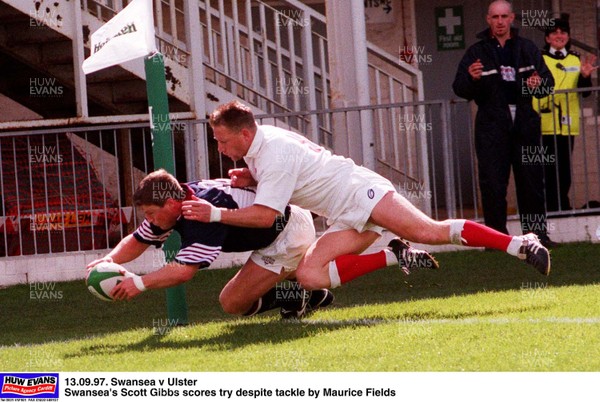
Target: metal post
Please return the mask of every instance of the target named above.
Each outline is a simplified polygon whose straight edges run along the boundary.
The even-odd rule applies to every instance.
[[[171,174],[175,174],[175,168],[173,154],[173,144],[169,113],[164,61],[160,52],[144,60],[145,64],[147,95],[151,118],[152,145],[155,169],[162,168]],[[167,297],[167,306],[169,322],[173,322],[177,325],[184,325],[188,323],[188,310],[185,295],[185,289],[183,285],[166,289]],[[173,260],[176,253],[180,246],[180,236],[174,231],[164,244],[163,248],[167,262]]]
[[[332,91],[331,107],[366,106],[370,104],[369,76],[368,69],[366,32],[363,2],[357,1],[349,2],[341,0],[326,0],[327,20],[327,34],[329,54],[330,79]],[[334,128],[334,151],[349,157],[368,168],[374,169],[375,163],[373,118],[370,111],[358,111],[358,115],[345,132]]]
[[[356,1],[351,2],[353,26],[352,30],[355,35],[353,39],[356,68],[356,83],[358,104],[361,106],[366,106],[370,104],[370,96],[367,47],[364,2]],[[362,156],[362,165],[373,170],[375,169],[375,144],[374,127],[372,113],[368,111],[362,111],[361,122]]]
[[[444,101],[441,106],[442,138],[444,151],[443,156],[444,176],[445,188],[446,208],[449,219],[456,218],[455,191],[453,161],[454,161],[452,144],[450,140],[450,122],[451,116],[450,112],[449,101]]]
[[[316,91],[312,90],[316,85],[315,81],[314,62],[313,51],[312,32],[310,23],[301,26],[301,43],[303,66],[302,71],[304,84],[309,88],[311,88],[306,97],[306,103],[302,106],[309,110],[316,110],[317,108]],[[315,114],[311,114],[310,119],[310,129],[306,136],[314,142],[319,144],[319,133],[317,115]],[[311,18],[304,10],[303,16],[306,18]],[[324,87],[326,85],[326,79],[323,77]],[[322,73],[325,78],[325,72]]]
[[[205,72],[203,62],[202,63],[204,53],[203,42],[203,33],[200,21],[200,13],[197,1],[187,0],[185,4],[186,8],[184,15],[185,19],[186,35],[186,45],[190,58],[188,66],[189,78],[190,108],[195,114],[196,119],[204,119],[207,113],[205,101],[206,97],[205,82],[204,83]],[[190,151],[190,157],[186,158],[187,174],[188,180],[194,180],[209,177],[208,148],[206,134],[199,123],[194,125],[187,125],[185,133],[186,150]]]
[[[72,44],[74,63],[74,77],[76,101],[76,112],[78,117],[89,117],[87,94],[86,77],[84,72],[80,67],[85,59],[84,52],[84,45],[82,27],[82,17],[81,0],[76,0],[73,2],[74,24],[74,28]]]

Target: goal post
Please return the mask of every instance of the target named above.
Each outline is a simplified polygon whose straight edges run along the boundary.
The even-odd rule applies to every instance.
[[[157,53],[144,59],[148,103],[150,116],[152,141],[152,150],[155,170],[161,168],[175,176],[175,167],[173,143],[173,137],[170,122],[164,60],[162,54]],[[167,311],[170,325],[188,325],[188,310],[184,284],[166,289]],[[174,231],[163,245],[163,249],[167,263],[173,260],[180,247],[181,241],[178,233]]]

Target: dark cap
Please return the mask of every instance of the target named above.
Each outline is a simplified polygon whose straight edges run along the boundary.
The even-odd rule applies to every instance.
[[[562,17],[560,18],[555,18],[550,21],[550,24],[546,27],[545,31],[545,35],[546,37],[551,33],[555,32],[559,29],[564,32],[570,34],[570,27],[568,19]]]

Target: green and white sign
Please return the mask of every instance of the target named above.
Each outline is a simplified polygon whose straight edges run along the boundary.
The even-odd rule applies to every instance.
[[[436,7],[435,12],[437,47],[438,51],[463,49],[465,48],[464,33],[464,29],[463,6],[451,6],[447,7]]]

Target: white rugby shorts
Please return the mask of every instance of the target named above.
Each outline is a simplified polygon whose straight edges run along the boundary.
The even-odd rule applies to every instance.
[[[310,212],[291,204],[290,217],[284,229],[277,237],[272,244],[264,248],[252,252],[250,259],[258,265],[265,269],[278,274],[282,273],[282,268],[287,272],[294,271],[308,248],[316,239],[316,233],[312,216]]]
[[[327,222],[329,227],[326,232],[332,232],[344,230],[354,229],[361,233],[365,231],[372,231],[381,234],[384,229],[368,221],[372,212],[375,207],[387,193],[396,191],[391,182],[378,174],[365,168],[360,167],[354,169],[351,175],[341,189],[347,196],[340,198],[340,201],[335,204],[335,209],[340,212],[329,218]]]

